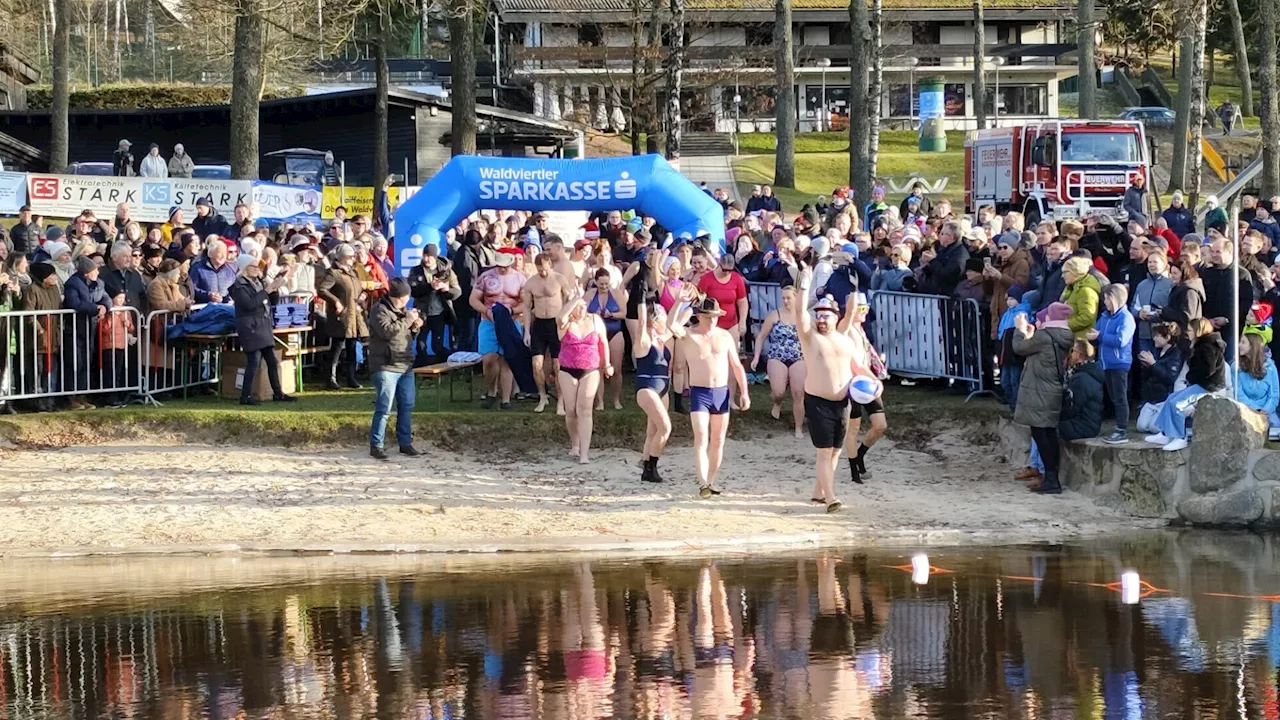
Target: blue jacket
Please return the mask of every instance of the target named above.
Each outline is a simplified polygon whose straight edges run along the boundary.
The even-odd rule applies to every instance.
[[[1034,323],[1035,319],[1030,303],[1028,303],[1024,294],[1024,299],[1017,305],[1012,308],[1006,309],[1002,316],[998,326],[997,335],[1002,338],[1006,331],[1015,327],[1016,318],[1018,314],[1025,314],[1030,322]]]
[[[1265,373],[1263,379],[1258,379],[1241,369],[1239,376],[1239,385],[1237,391],[1237,401],[1252,409],[1270,414],[1275,413],[1280,402],[1280,377],[1277,373],[1277,369],[1272,359],[1266,359],[1264,367]]]
[[[1114,313],[1108,310],[1101,313],[1095,326],[1099,334],[1098,341],[1100,349],[1099,356],[1103,370],[1128,370],[1132,364],[1132,350],[1136,324],[1133,317],[1126,308]]]
[[[210,264],[207,257],[204,257],[192,265],[189,275],[194,287],[194,300],[197,304],[213,302],[210,298],[210,293],[216,292],[222,297],[221,302],[226,303],[231,301],[229,292],[237,277],[236,269],[229,262],[224,264],[216,270]]]
[[[1185,205],[1177,208],[1171,207],[1167,208],[1162,214],[1170,229],[1180,238],[1195,231],[1195,217]]]
[[[872,291],[882,290],[896,292],[903,292],[906,278],[915,276],[911,270],[906,268],[880,268],[873,274],[870,286]]]
[[[1268,222],[1262,222],[1255,220],[1249,224],[1249,229],[1258,231],[1271,240],[1273,247],[1280,246],[1280,224],[1274,221]]]

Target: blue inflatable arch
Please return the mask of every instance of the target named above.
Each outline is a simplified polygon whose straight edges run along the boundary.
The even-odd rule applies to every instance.
[[[709,234],[714,250],[723,251],[725,234],[723,207],[657,155],[597,159],[561,160],[475,156],[455,156],[423,188],[398,208],[395,214],[397,242],[396,265],[402,275],[419,263],[425,246],[435,244],[443,257],[448,252],[444,234],[470,213],[480,209],[511,210],[572,210],[601,211],[630,209],[654,218],[677,237],[686,232],[693,236]]]

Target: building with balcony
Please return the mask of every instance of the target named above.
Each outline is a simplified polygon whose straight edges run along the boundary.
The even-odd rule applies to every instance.
[[[507,45],[501,49],[504,84],[524,86],[537,116],[574,119],[600,129],[625,130],[635,121],[630,99],[647,82],[664,95],[661,67],[669,52],[669,15],[665,1],[654,17],[653,0],[494,0]],[[681,102],[686,131],[771,131],[776,121],[773,34],[774,6],[772,0],[686,0],[686,57]],[[920,80],[944,85],[946,126],[951,129],[974,128],[976,107],[973,95],[973,12],[970,0],[885,0],[883,7],[883,90],[879,110],[888,127],[915,127]],[[985,0],[986,114],[1003,118],[1057,117],[1060,81],[1076,75],[1074,44],[1061,43],[1075,4],[1066,0]],[[796,55],[797,121],[801,130],[842,129],[847,126],[852,35],[847,3],[840,0],[794,0],[793,39]],[[658,47],[650,51],[645,41],[650,25],[662,28]]]

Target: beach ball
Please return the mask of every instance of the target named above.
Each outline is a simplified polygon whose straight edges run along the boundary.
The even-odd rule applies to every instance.
[[[883,389],[882,382],[874,376],[863,374],[855,376],[849,385],[849,395],[853,402],[860,404],[867,404],[873,402],[881,393]]]

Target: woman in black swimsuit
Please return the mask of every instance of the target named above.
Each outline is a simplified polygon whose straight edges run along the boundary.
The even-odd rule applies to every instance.
[[[655,483],[664,481],[657,471],[658,460],[669,438],[672,425],[666,402],[671,383],[670,368],[672,353],[668,345],[676,328],[682,327],[680,323],[670,324],[665,312],[660,305],[646,303],[639,306],[637,320],[627,322],[633,338],[632,351],[636,366],[636,402],[648,416],[644,449],[644,469],[641,480]]]

